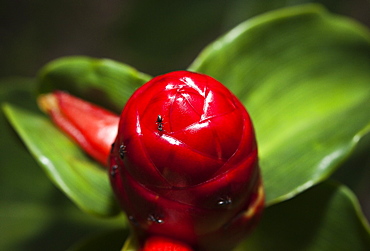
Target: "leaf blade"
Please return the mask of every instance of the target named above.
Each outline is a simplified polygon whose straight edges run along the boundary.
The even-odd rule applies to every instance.
[[[241,99],[250,113],[255,126],[260,155],[260,164],[263,175],[268,205],[285,200],[327,178],[352,151],[361,137],[369,132],[370,116],[366,111],[370,110],[369,100],[370,96],[370,71],[370,35],[368,30],[348,19],[331,15],[316,4],[279,10],[249,20],[232,30],[205,49],[188,69],[207,74],[221,81]]]
[[[51,92],[54,90],[65,90],[72,94],[116,112],[120,113],[125,103],[137,87],[139,87],[150,79],[149,75],[139,72],[135,69],[125,64],[108,59],[100,59],[81,56],[68,57],[60,58],[49,63],[40,70],[38,78],[39,86],[39,93],[46,93]]]
[[[84,211],[99,216],[112,216],[118,214],[119,210],[115,203],[113,193],[110,186],[107,171],[102,168],[96,163],[83,154],[79,148],[58,130],[44,117],[20,108],[6,104],[3,108],[6,115],[36,160],[42,167],[52,181],[80,208]]]

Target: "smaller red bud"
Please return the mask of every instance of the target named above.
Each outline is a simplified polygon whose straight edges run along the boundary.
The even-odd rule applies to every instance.
[[[148,238],[145,243],[143,248],[139,251],[192,251],[194,250],[187,245],[183,243],[182,242],[167,238],[158,236],[154,236],[149,238]]]
[[[105,166],[108,166],[108,158],[112,144],[117,134],[119,119],[120,117],[100,107],[70,95],[61,91],[56,91],[52,93],[41,95],[38,99],[38,103],[41,109],[49,115],[55,124],[67,134],[74,139],[85,152]]]

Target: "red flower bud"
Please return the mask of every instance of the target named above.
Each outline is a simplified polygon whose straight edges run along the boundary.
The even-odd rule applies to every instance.
[[[118,132],[110,158],[111,183],[121,206],[127,214],[133,228],[142,243],[148,236],[157,235],[166,236],[189,244],[196,250],[229,250],[249,232],[259,218],[263,208],[264,197],[258,164],[256,142],[252,122],[242,103],[223,85],[209,76],[183,71],[178,71],[156,77],[138,89],[128,101],[121,115]]]
[[[46,94],[39,97],[38,102],[41,109],[48,113],[55,124],[71,137],[92,157],[104,165],[108,167],[108,159],[112,143],[116,137],[119,119],[119,116],[97,106],[83,100],[79,99],[61,91],[55,91],[54,93]]]

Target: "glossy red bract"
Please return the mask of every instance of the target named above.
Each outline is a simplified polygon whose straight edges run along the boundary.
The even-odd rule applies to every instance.
[[[163,237],[154,236],[152,237],[147,239],[145,243],[143,248],[139,251],[194,251],[190,247],[185,244],[182,243],[174,240],[165,238]]]
[[[258,165],[256,141],[251,120],[244,106],[229,90],[216,80],[206,75],[184,71],[177,71],[154,78],[136,91],[128,101],[121,115],[118,132],[110,158],[111,182],[117,197],[138,236],[143,239],[152,235],[161,235],[180,240],[192,246],[197,250],[228,250],[251,229],[263,209],[263,192]]]

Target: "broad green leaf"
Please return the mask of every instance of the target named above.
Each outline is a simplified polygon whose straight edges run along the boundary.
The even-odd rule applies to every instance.
[[[130,66],[107,59],[99,59],[84,57],[67,57],[53,61],[45,66],[40,72],[38,79],[40,84],[39,88],[41,93],[50,92],[54,90],[65,90],[76,96],[82,97],[86,100],[93,102],[120,113],[125,103],[135,90],[150,79],[148,75],[139,72]]]
[[[237,251],[251,250],[255,251],[264,250],[284,250],[288,251],[303,250],[309,251],[324,250],[370,250],[370,229],[361,212],[358,202],[352,192],[344,186],[330,182],[325,182],[308,190],[292,199],[270,207],[266,209],[261,223],[244,244]]]
[[[21,175],[16,179],[14,173],[19,172],[26,171],[33,168],[37,168],[37,164],[17,136],[4,114],[0,108],[0,189],[0,195],[1,201],[5,202],[21,200],[25,200],[30,197],[25,193],[21,193],[28,191],[28,188],[22,186],[26,178]],[[33,79],[23,78],[9,78],[0,80],[0,104],[3,102],[10,102],[29,109],[35,111],[37,108],[32,95],[35,89],[35,82]],[[38,175],[43,173],[33,172],[29,178],[34,180],[37,184],[42,179]],[[41,183],[40,186],[35,187],[40,194],[40,198],[44,193],[44,187]],[[8,178],[13,175],[13,179]],[[10,187],[15,187],[18,189],[10,188]],[[32,199],[36,200],[39,198],[34,198]]]
[[[113,194],[108,177],[107,171],[85,155],[82,150],[56,128],[51,123],[47,118],[32,112],[9,105],[5,105],[4,110],[8,118],[26,145],[37,161],[44,169],[53,182],[71,199],[83,210],[92,214],[102,216],[109,216],[117,214],[119,211],[114,201]]]
[[[0,250],[22,251],[27,250],[66,250],[70,245],[84,236],[114,228],[126,226],[123,218],[102,219],[83,213],[61,192],[51,183],[6,119],[4,113],[0,110],[0,187],[0,221],[1,229]],[[8,78],[0,80],[0,103],[8,102],[35,112],[39,111],[35,101],[35,79],[23,78]]]
[[[70,140],[45,118],[35,113],[9,106],[5,106],[5,110],[13,125],[34,156],[57,186],[83,210],[97,215],[108,216],[116,214],[118,211],[114,202],[107,174],[98,164],[91,160]],[[39,79],[39,92],[43,93],[52,91],[56,89],[68,91],[87,100],[91,100],[95,103],[103,105],[118,112],[122,110],[125,102],[136,88],[146,82],[149,77],[126,65],[108,59],[95,59],[84,57],[70,57],[56,60],[50,63],[42,69]]]
[[[333,15],[316,5],[306,5],[274,11],[249,20],[241,24],[210,45],[203,51],[188,69],[204,73],[214,77],[230,88],[242,101],[250,113],[255,126],[259,146],[260,162],[269,205],[289,198],[328,177],[351,152],[361,137],[370,131],[370,32],[357,23],[346,18]]]

